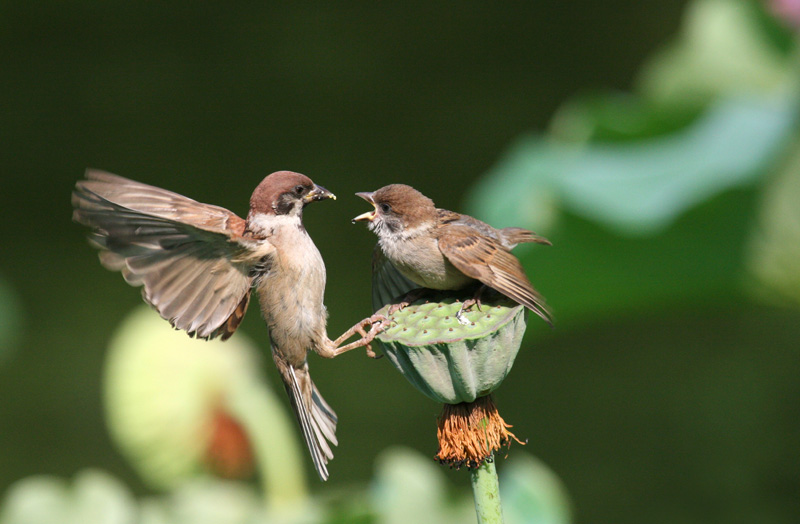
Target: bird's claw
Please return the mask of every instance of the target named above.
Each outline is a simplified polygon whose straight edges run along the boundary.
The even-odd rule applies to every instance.
[[[391,305],[388,310],[388,315],[393,315],[399,311],[400,311],[411,304],[410,303],[406,301],[402,301],[402,302],[394,304]]]
[[[426,288],[416,288],[409,291],[400,297],[397,297],[400,301],[391,305],[388,310],[388,315],[390,316],[407,307],[414,302],[427,295],[431,291]]]
[[[464,312],[470,309],[474,305],[477,307],[478,311],[482,311],[481,306],[481,297],[484,291],[485,286],[480,286],[476,291],[474,296],[464,301],[455,316],[458,321],[461,325],[469,325],[471,322],[464,316]]]
[[[360,321],[340,336],[339,338],[332,342],[332,348],[318,352],[323,356],[327,358],[333,358],[355,348],[366,347],[367,355],[373,358],[379,358],[372,349],[371,341],[392,322],[385,316],[376,314]],[[343,345],[347,339],[358,333],[362,338],[348,344]],[[364,328],[371,326],[368,331]]]
[[[362,338],[367,354],[370,358],[377,359],[381,358],[384,355],[377,355],[371,345],[372,342],[376,336],[390,325],[391,322],[386,316],[376,314],[363,320],[359,326],[358,331]],[[365,325],[372,325],[368,332],[364,331]]]

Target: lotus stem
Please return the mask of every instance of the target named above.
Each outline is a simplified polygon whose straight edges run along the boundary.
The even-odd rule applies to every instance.
[[[495,464],[493,457],[484,460],[480,467],[471,470],[471,483],[473,492],[478,524],[501,524],[504,522],[500,498],[499,485]]]

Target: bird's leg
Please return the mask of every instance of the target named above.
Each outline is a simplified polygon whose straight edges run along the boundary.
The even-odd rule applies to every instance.
[[[487,287],[482,284],[476,290],[473,297],[464,301],[455,316],[461,325],[467,325],[471,322],[463,316],[463,312],[470,309],[475,304],[480,312],[481,310],[481,298]]]
[[[400,301],[391,305],[388,311],[388,315],[392,315],[408,306],[412,303],[426,295],[430,290],[427,288],[417,288],[407,292],[407,293],[400,298]]]
[[[361,347],[366,347],[367,355],[373,358],[380,358],[372,349],[371,343],[380,332],[387,327],[389,321],[385,316],[376,314],[362,320],[353,326],[330,344],[330,347],[318,353],[325,358],[333,358],[348,351]],[[360,334],[362,338],[344,346],[340,345],[357,333]],[[370,331],[366,331],[365,327],[371,325]]]

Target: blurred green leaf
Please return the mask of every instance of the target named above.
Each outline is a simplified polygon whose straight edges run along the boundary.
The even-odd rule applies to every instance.
[[[8,490],[0,507],[0,524],[315,524],[325,522],[352,522],[356,520],[386,524],[455,524],[475,520],[473,500],[467,496],[450,498],[442,468],[431,459],[409,449],[393,448],[383,452],[376,461],[376,475],[365,499],[362,489],[352,488],[336,496],[346,501],[343,512],[334,515],[331,508],[337,497],[300,500],[293,511],[267,506],[252,486],[236,481],[202,478],[183,483],[168,494],[136,500],[121,482],[103,471],[83,470],[70,482],[43,475],[20,480]],[[501,496],[509,524],[567,524],[569,520],[567,497],[559,480],[548,468],[530,456],[518,451],[500,472]],[[359,500],[369,501],[367,505],[352,503]]]
[[[791,72],[793,55],[774,20],[769,20],[763,6],[741,0],[697,0],[689,5],[680,36],[645,67],[639,81],[641,95],[586,95],[564,104],[553,119],[549,136],[522,136],[468,195],[468,210],[496,226],[524,226],[549,236],[556,246],[546,250],[521,246],[516,253],[561,320],[586,313],[602,318],[640,305],[738,296],[745,232],[751,225],[754,188],[775,165],[797,127],[798,95]],[[536,275],[547,275],[547,280],[539,281]]]
[[[11,487],[7,493],[0,517],[0,524],[133,524],[136,520],[137,513],[135,501],[127,488],[114,478],[107,474],[96,470],[86,470],[77,475],[71,487],[61,480],[46,476],[37,476],[21,480]]]
[[[558,228],[550,238],[554,245],[550,247],[519,248],[515,250],[535,286],[547,299],[554,312],[557,330],[567,328],[565,322],[587,319],[596,322],[619,317],[620,313],[671,306],[677,308],[699,308],[722,301],[740,300],[740,279],[744,269],[742,257],[754,215],[756,192],[750,189],[728,192],[693,208],[660,234],[644,237],[624,237],[610,234],[596,224],[570,214],[565,215]],[[538,331],[529,328],[528,334]]]
[[[701,202],[730,188],[750,184],[760,176],[786,141],[795,121],[796,100],[790,96],[748,97],[742,96],[719,101],[686,128],[667,136],[625,143],[575,145],[533,136],[525,137],[518,141],[493,169],[474,187],[469,197],[469,209],[495,226],[525,226],[541,232],[549,227],[553,208],[557,207],[598,222],[622,234],[651,234],[664,229],[682,213]]]
[[[554,472],[540,461],[528,454],[517,450],[502,470],[500,488],[505,519],[508,524],[567,524],[571,521],[568,496],[563,485]]]
[[[464,497],[455,503],[448,502],[444,476],[439,465],[429,458],[425,457],[414,451],[402,448],[392,448],[383,451],[376,461],[376,471],[372,486],[372,498],[374,511],[380,524],[403,524],[412,522],[416,524],[454,524],[467,521],[474,521],[475,517],[474,507],[471,498]]]
[[[168,510],[164,505],[160,499],[150,498],[142,501],[140,505],[140,515],[139,524],[174,524]]]
[[[172,523],[211,524],[245,524],[267,522],[264,505],[256,493],[251,487],[232,481],[220,481],[208,479],[188,483],[181,486],[170,494],[163,502]]]
[[[384,524],[427,523],[438,524],[475,522],[474,500],[466,496],[449,502],[441,466],[417,452],[401,448],[393,448],[383,452],[376,461],[376,475],[372,485],[373,503],[378,522]],[[533,457],[517,449],[499,468],[501,499],[505,519],[508,524],[568,524],[570,520],[569,502],[565,489],[555,473]]]
[[[759,222],[749,247],[748,259],[750,268],[754,274],[773,294],[800,305],[800,142],[796,142],[791,155],[784,164],[775,178],[766,186],[759,212]]]
[[[699,111],[688,108],[678,108],[662,106],[636,96],[624,93],[601,93],[580,96],[563,104],[552,119],[550,127],[551,136],[560,141],[573,143],[594,142],[620,142],[630,140],[639,140],[676,132],[688,125],[699,115]]]
[[[678,39],[652,58],[643,68],[639,77],[639,92],[646,98],[668,107],[685,106],[702,106],[718,97],[739,93],[769,93],[787,86],[790,80],[789,62],[784,52],[770,42],[764,30],[764,24],[755,3],[742,0],[695,0],[687,9]]]
[[[40,524],[54,522],[68,511],[68,505],[66,499],[70,493],[64,482],[57,478],[46,476],[37,476],[20,480],[13,484],[6,493],[0,516],[0,524]]]
[[[137,501],[121,482],[104,472],[84,469],[71,483],[49,476],[36,476],[20,480],[8,490],[0,510],[0,524],[264,524],[268,523],[289,524],[310,524],[322,522],[323,513],[319,504],[313,502],[301,503],[291,515],[282,510],[274,511],[266,506],[253,487],[239,482],[207,478],[185,483],[167,495]]]
[[[127,524],[135,517],[136,511],[134,498],[126,487],[120,482],[104,472],[93,470],[80,472],[75,480],[73,509],[75,517],[74,522],[101,524]]]

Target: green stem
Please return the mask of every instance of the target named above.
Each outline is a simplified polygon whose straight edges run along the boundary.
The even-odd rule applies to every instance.
[[[246,430],[253,448],[265,500],[270,510],[282,513],[299,509],[307,499],[308,494],[303,464],[303,451],[299,444],[293,422],[287,415],[285,410],[273,392],[264,385],[251,380],[240,380],[230,393],[228,400],[230,409]]]
[[[471,483],[473,491],[477,516],[478,524],[500,524],[504,523],[499,491],[499,484],[494,461],[493,456],[486,459],[479,468],[471,470]]]

